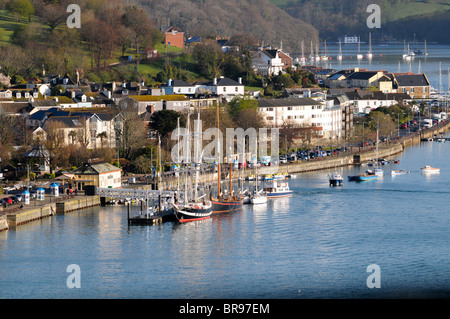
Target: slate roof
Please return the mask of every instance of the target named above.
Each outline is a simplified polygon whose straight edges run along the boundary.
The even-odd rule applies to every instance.
[[[243,86],[243,84],[241,84],[238,82],[228,78],[224,77],[225,78],[221,78],[217,79],[217,86]]]
[[[377,72],[373,71],[363,71],[361,72],[355,72],[351,74],[347,77],[348,79],[363,80],[368,80],[374,76],[377,75]]]
[[[399,86],[429,86],[430,84],[425,75],[423,74],[394,74],[396,81],[397,82]]]
[[[47,120],[47,124],[51,122],[59,122],[63,124],[68,128],[79,128],[83,127],[82,123],[80,123],[80,119],[79,117],[71,116],[53,116]]]
[[[85,163],[84,165],[72,171],[73,174],[84,175],[96,175],[104,173],[112,172],[121,170],[121,169],[111,164],[107,163]]]

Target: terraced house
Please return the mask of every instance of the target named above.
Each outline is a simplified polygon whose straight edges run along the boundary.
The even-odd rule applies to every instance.
[[[280,99],[264,99],[258,100],[258,110],[263,116],[267,126],[272,127],[290,127],[299,129],[299,131],[304,130],[312,131],[315,138],[340,138],[342,134],[343,117],[342,110],[340,105],[335,105],[333,101],[319,101],[309,98],[282,98]]]

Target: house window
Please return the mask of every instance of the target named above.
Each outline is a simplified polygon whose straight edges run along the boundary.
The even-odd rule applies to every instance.
[[[411,93],[414,93],[414,87],[411,87],[410,90]]]
[[[292,111],[293,109],[293,107],[288,107],[288,109],[287,107],[288,111]]]
[[[426,93],[427,93],[427,87],[424,87],[423,92]]]
[[[238,92],[238,87],[235,87],[235,92]]]
[[[181,91],[180,87],[178,90],[178,93],[182,92]]]
[[[223,92],[226,92],[226,87],[223,87]]]
[[[266,120],[271,121],[273,120],[273,117],[272,116],[268,116],[267,118],[266,116]]]

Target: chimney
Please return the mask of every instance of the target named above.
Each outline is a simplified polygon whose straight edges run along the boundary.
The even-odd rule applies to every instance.
[[[239,84],[242,84],[242,77],[239,77],[238,80]]]
[[[216,76],[213,80],[213,85],[217,85],[217,79]]]
[[[172,79],[169,79],[168,82],[168,86],[171,87],[172,85]]]
[[[116,83],[117,82],[113,81],[112,86],[112,92],[116,91]]]
[[[73,89],[71,92],[71,98],[74,99],[75,97],[75,92]]]

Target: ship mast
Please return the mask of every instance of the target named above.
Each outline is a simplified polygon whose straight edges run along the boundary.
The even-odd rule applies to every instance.
[[[219,136],[220,138],[219,119],[219,106],[217,103],[217,142],[218,162],[218,193],[217,197],[219,198],[221,194],[221,175],[220,154],[220,141]]]

